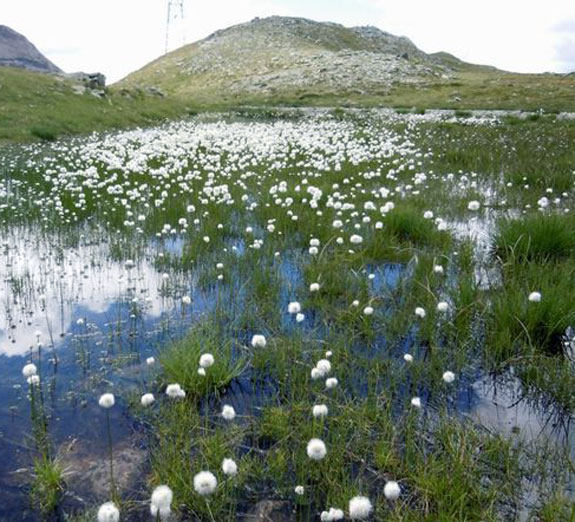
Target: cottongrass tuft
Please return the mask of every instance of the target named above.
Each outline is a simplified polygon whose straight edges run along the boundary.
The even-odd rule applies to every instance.
[[[222,464],[222,470],[225,475],[230,476],[234,476],[238,473],[238,468],[236,463],[233,459],[225,458],[224,457]]]
[[[177,398],[181,398],[185,397],[186,393],[185,392],[178,383],[174,383],[167,386],[166,390],[166,394],[171,398],[175,399]]]
[[[120,518],[120,513],[118,509],[113,502],[106,502],[100,506],[97,515],[97,522],[118,522]]]
[[[368,497],[362,496],[356,496],[351,499],[349,503],[349,515],[352,520],[364,520],[368,518],[371,513],[373,509],[372,504]]]
[[[217,480],[215,476],[211,472],[207,471],[201,471],[194,476],[193,482],[195,491],[201,496],[205,496],[210,495],[214,493],[217,487]]]
[[[155,358],[153,357],[148,357],[146,360],[146,364],[149,366],[151,366],[155,364]]]
[[[442,377],[444,382],[450,384],[448,383],[452,383],[455,379],[455,374],[451,371],[445,371]]]
[[[147,407],[154,403],[155,399],[153,394],[149,393],[147,393],[142,395],[141,400],[141,404],[143,407]]]
[[[422,406],[421,399],[418,397],[413,397],[411,400],[411,405],[417,408],[421,408]]]
[[[328,409],[327,405],[323,404],[318,404],[320,405],[314,405],[312,411],[314,418],[322,418],[327,416],[328,414]]]
[[[266,344],[267,344],[266,339],[263,335],[255,334],[257,335],[253,335],[251,342],[252,347],[257,348],[265,348]]]
[[[541,293],[537,291],[534,291],[529,294],[528,299],[531,302],[540,302],[542,297]]]
[[[298,313],[301,312],[301,304],[298,302],[290,302],[288,305],[288,313],[293,315]]]
[[[317,292],[320,290],[320,286],[319,283],[312,283],[311,285],[310,283],[309,291],[312,292]]]
[[[401,492],[400,488],[397,482],[393,481],[387,481],[384,487],[384,493],[385,497],[389,500],[396,500],[400,497]]]
[[[300,496],[304,495],[305,491],[305,490],[304,486],[300,485],[297,485],[294,489],[295,494],[299,495]]]
[[[310,459],[315,460],[319,460],[323,459],[326,455],[327,451],[325,444],[322,440],[316,438],[312,438],[308,443],[307,448],[307,454]]]
[[[155,517],[159,516],[162,521],[169,517],[171,510],[171,505],[173,498],[172,490],[167,485],[160,485],[154,489],[151,498],[150,513]]]
[[[416,307],[415,311],[415,315],[420,318],[422,319],[425,318],[426,314],[425,309],[421,307]]]
[[[440,312],[447,312],[447,311],[449,307],[447,302],[443,301],[442,301],[437,304],[437,310]]]
[[[371,316],[374,312],[374,311],[373,307],[369,306],[366,306],[363,311],[364,315],[369,316]]]
[[[200,367],[206,369],[210,367],[214,364],[214,357],[211,353],[206,353],[201,355],[199,362]]]
[[[326,387],[326,389],[333,389],[337,387],[338,385],[338,379],[334,377],[329,377],[331,378],[326,379],[325,383]]]
[[[471,211],[475,211],[479,210],[480,206],[480,205],[479,201],[474,200],[469,202],[467,208]]]
[[[115,403],[115,398],[113,394],[111,393],[106,393],[102,395],[101,395],[98,402],[99,406],[106,409],[113,407]]]
[[[30,363],[28,364],[27,364],[23,367],[22,372],[23,376],[27,379],[37,374],[37,368],[34,364]]]
[[[404,354],[403,358],[405,362],[409,363],[413,362],[414,357],[410,354],[406,353],[407,354]]]
[[[328,511],[323,511],[320,516],[320,520],[323,522],[339,521],[344,519],[344,514],[343,510],[331,507]]]
[[[236,413],[234,408],[230,405],[224,405],[222,409],[222,413],[221,414],[224,419],[228,421],[232,421],[236,417]]]

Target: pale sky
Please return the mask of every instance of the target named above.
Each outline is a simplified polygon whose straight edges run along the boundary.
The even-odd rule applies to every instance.
[[[491,65],[508,70],[522,72],[575,71],[575,0],[268,0],[183,0],[185,7],[185,42],[189,43],[205,37],[216,30],[247,21],[257,16],[281,15],[305,17],[320,21],[333,21],[347,26],[360,25],[373,25],[392,34],[407,36],[425,52],[447,51],[466,61]],[[0,0],[0,22],[23,34],[57,65],[65,71],[103,72],[111,84],[164,53],[167,8],[168,0]],[[180,36],[170,40],[173,49],[183,42]],[[176,23],[174,33],[182,35]]]

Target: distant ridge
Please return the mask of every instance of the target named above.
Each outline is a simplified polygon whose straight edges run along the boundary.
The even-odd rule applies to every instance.
[[[62,71],[42,54],[25,36],[4,25],[0,25],[0,66],[8,66],[28,69],[33,71],[51,73],[61,73]]]
[[[399,37],[370,26],[347,28],[336,23],[314,21],[302,18],[272,16],[267,18],[259,18],[215,32],[203,40],[190,44],[159,58],[122,80],[118,85],[128,87],[157,88],[168,94],[201,97],[211,96],[226,99],[243,99],[253,96],[261,98],[283,96],[305,97],[344,93],[385,95],[396,84],[417,85],[449,79],[456,68],[464,65],[474,67],[444,53],[429,55],[419,49],[406,37]]]

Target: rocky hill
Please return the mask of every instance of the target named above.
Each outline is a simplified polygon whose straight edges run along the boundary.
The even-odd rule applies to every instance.
[[[62,71],[44,56],[26,37],[6,26],[0,24],[0,65],[23,68],[34,71],[56,73]]]
[[[302,99],[315,96],[368,93],[382,95],[398,84],[414,85],[449,80],[453,69],[439,56],[428,55],[420,50],[407,38],[395,36],[370,26],[347,28],[337,24],[317,22],[305,19],[273,16],[252,21],[215,32],[204,40],[185,46],[154,61],[120,82],[122,86],[159,88],[168,94],[192,96],[198,98],[218,97],[224,100],[259,98],[293,97]]]

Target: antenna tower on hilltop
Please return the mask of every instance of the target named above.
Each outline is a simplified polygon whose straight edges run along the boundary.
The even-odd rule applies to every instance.
[[[180,26],[181,36],[181,45],[185,45],[185,33],[184,0],[167,0],[167,18],[165,42],[165,52],[167,55],[170,43],[170,38],[177,29],[176,26]]]

